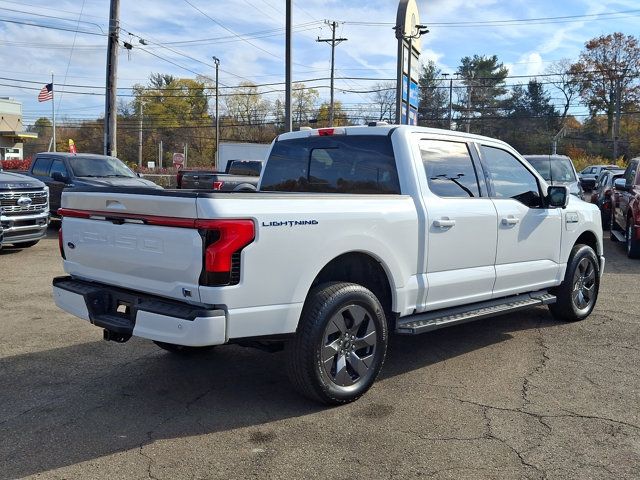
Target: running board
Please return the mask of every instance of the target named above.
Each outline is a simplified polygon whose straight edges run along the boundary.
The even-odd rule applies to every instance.
[[[613,236],[614,235],[619,242],[626,242],[626,237],[624,233],[623,232],[612,229],[611,228],[610,232]]]
[[[452,325],[465,323],[532,307],[551,304],[556,302],[556,297],[545,290],[532,293],[512,296],[501,299],[482,302],[464,306],[444,309],[432,312],[414,315],[398,321],[395,332],[399,334],[414,335],[427,332]]]

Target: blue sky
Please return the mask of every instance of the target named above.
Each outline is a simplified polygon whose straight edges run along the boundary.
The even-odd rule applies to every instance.
[[[122,39],[134,45],[133,51],[121,51],[119,66],[119,87],[129,87],[135,83],[144,83],[152,72],[170,73],[176,76],[213,75],[211,55],[221,58],[221,83],[232,86],[247,79],[259,84],[284,81],[284,0],[121,0]],[[462,56],[476,54],[497,55],[509,68],[512,75],[523,76],[543,73],[551,62],[564,58],[575,59],[586,41],[596,36],[618,31],[639,36],[640,3],[636,0],[532,0],[418,0],[422,23],[429,25],[431,31],[423,40],[423,60],[434,59],[445,72],[454,72]],[[0,88],[0,96],[10,96],[23,102],[26,124],[51,113],[51,103],[38,104],[36,91],[17,87],[41,88],[54,70],[57,83],[75,85],[67,90],[91,92],[99,95],[58,94],[56,105],[58,117],[64,119],[94,118],[103,112],[103,92],[106,50],[106,37],[109,0],[62,0],[55,3],[38,0],[0,1],[0,19],[42,24],[72,30],[62,31],[0,21],[0,60],[3,70]],[[393,78],[395,74],[395,38],[390,23],[395,22],[397,0],[348,1],[326,0],[294,0],[294,81],[329,76],[330,46],[315,42],[317,36],[326,37],[331,34],[323,19],[340,21],[339,35],[350,39],[337,48],[337,77]],[[337,89],[368,90],[376,83],[368,80],[346,80],[338,78]],[[338,92],[336,98],[350,105],[368,102],[368,95]],[[507,20],[592,15],[586,18],[520,23]],[[460,22],[504,21],[498,25],[468,26]],[[598,17],[594,15],[639,10],[622,15]],[[328,81],[320,80],[307,85],[328,85]],[[320,89],[322,98],[328,97],[328,89]],[[526,82],[526,78],[517,78],[508,83]],[[282,94],[276,92],[267,95],[273,99]],[[381,23],[377,25],[364,25],[352,22]],[[76,28],[96,35],[73,32]],[[139,44],[139,37],[146,40],[147,46]],[[268,90],[284,88],[276,85]]]

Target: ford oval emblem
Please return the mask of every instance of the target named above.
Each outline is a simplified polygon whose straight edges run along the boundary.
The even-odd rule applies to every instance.
[[[16,204],[21,207],[27,207],[31,206],[33,201],[30,197],[24,196],[22,197],[21,197],[17,200]]]
[[[75,247],[76,247],[74,243],[70,242],[68,242],[67,245],[70,249],[75,249]]]

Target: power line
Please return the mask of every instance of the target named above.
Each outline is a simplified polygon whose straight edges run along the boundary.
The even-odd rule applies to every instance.
[[[39,23],[14,20],[10,19],[0,18],[0,22],[18,24],[27,26],[31,26],[40,28],[56,30],[62,31],[75,32],[83,34],[98,36],[108,36],[104,33],[99,33],[82,30],[75,30],[71,28],[57,27],[49,25],[37,24]]]

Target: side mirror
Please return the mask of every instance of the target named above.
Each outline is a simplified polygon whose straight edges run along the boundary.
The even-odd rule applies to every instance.
[[[626,183],[626,179],[622,178],[618,178],[614,180],[614,189],[618,191],[627,191]]]
[[[566,208],[569,202],[569,189],[565,186],[549,186],[547,192],[547,204],[549,208]]]
[[[597,183],[595,178],[581,178],[580,182],[583,189],[583,190],[587,191],[591,191],[595,189]]]
[[[54,172],[52,175],[52,179],[58,182],[67,183],[68,183],[69,179],[67,176],[60,172]]]

